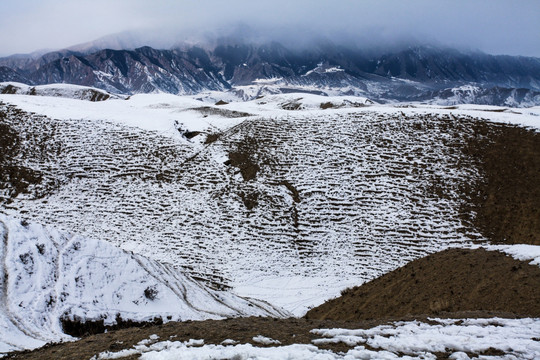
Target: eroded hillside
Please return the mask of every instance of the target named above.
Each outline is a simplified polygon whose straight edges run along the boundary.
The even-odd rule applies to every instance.
[[[251,118],[214,137],[213,142],[199,147],[151,132],[104,121],[58,120],[22,113],[13,107],[4,105],[5,123],[22,136],[39,137],[43,134],[51,134],[47,141],[59,146],[44,159],[20,155],[20,163],[43,174],[40,184],[56,184],[53,191],[38,194],[30,189],[17,197],[8,199],[4,212],[22,214],[88,236],[106,239],[123,247],[172,264],[219,287],[232,286],[240,293],[274,301],[298,313],[328,297],[337,295],[343,287],[364,282],[417,258],[452,246],[465,245],[483,238],[463,213],[471,201],[463,192],[465,186],[476,182],[480,173],[474,158],[462,150],[475,138],[478,124],[489,127],[498,126],[464,115],[414,113],[397,110],[382,112],[368,111],[290,112],[273,117]]]

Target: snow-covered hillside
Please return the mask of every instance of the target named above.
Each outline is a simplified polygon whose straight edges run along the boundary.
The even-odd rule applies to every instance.
[[[74,99],[93,101],[102,101],[110,99],[125,99],[127,96],[112,94],[100,89],[76,85],[62,84],[55,84],[35,86],[30,86],[22,83],[12,82],[4,82],[0,84],[0,94],[13,94],[26,95],[41,96],[60,97]]]
[[[186,98],[167,95],[137,95],[127,100],[113,100],[97,103],[77,100],[30,96],[0,95],[0,100],[48,117],[19,113],[14,106],[1,106],[10,127],[26,141],[17,158],[20,164],[39,172],[42,181],[10,200],[2,212],[32,218],[92,238],[105,239],[123,248],[165,262],[214,284],[232,287],[236,293],[265,300],[300,315],[309,308],[337,295],[343,288],[368,281],[411,260],[448,247],[469,245],[481,235],[459,218],[459,186],[479,175],[457,148],[473,132],[470,125],[481,119],[538,126],[538,108],[516,110],[477,106],[440,107],[415,105],[395,106],[370,105],[365,98],[324,97],[306,94],[273,95],[250,101],[214,106],[214,102],[224,93],[208,93]],[[213,100],[210,104],[195,98]]]
[[[0,354],[11,351],[39,347],[48,342],[73,339],[62,331],[61,320],[87,321],[104,321],[105,325],[115,323],[118,316],[124,320],[145,321],[160,318],[165,321],[172,320],[197,320],[229,317],[259,315],[282,316],[286,313],[260,301],[238,297],[228,292],[212,290],[168,265],[163,265],[139,255],[126,252],[105,241],[76,236],[47,227],[13,218],[0,214],[0,262]]]
[[[470,104],[498,104],[502,106],[517,107],[523,108],[538,105],[540,101],[540,92],[523,88],[519,89],[499,88],[501,87],[486,88],[476,85],[465,85],[454,88],[444,89],[433,93],[433,99],[424,99],[429,103],[443,105]]]

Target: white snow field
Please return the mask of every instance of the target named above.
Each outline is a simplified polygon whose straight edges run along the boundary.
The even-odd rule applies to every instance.
[[[260,301],[238,297],[228,292],[212,290],[188,277],[172,267],[120,249],[106,241],[90,239],[58,231],[53,228],[25,222],[0,214],[0,323],[0,354],[16,350],[36,348],[52,341],[73,340],[62,332],[61,319],[80,320],[103,320],[105,324],[113,324],[118,316],[125,320],[148,321],[158,317],[166,321],[217,319],[241,316],[285,316],[286,313]]]
[[[192,360],[201,359],[316,359],[326,360],[343,359],[437,359],[437,353],[450,352],[450,359],[460,360],[477,359],[491,360],[500,359],[537,359],[540,355],[540,343],[537,338],[540,331],[540,319],[525,318],[521,319],[509,319],[493,318],[491,319],[430,319],[430,324],[418,321],[404,322],[397,322],[368,329],[315,329],[311,332],[322,337],[309,344],[299,344],[271,347],[258,347],[250,344],[220,345],[204,344],[204,340],[191,340],[187,342],[171,341],[158,341],[157,336],[141,342],[133,348],[116,352],[105,352],[95,356],[93,360],[112,359],[119,359],[129,356],[138,355],[144,360],[188,359]],[[340,353],[320,349],[316,346],[331,343],[344,343],[352,348],[346,352]],[[498,355],[484,354],[489,350],[492,354],[497,351]]]
[[[528,262],[532,265],[536,265],[540,266],[540,246],[523,244],[516,244],[512,245],[487,245],[481,246],[490,251],[499,251],[504,253],[512,257],[517,260]]]
[[[347,287],[364,283],[412,260],[449,247],[468,246],[480,235],[457,217],[460,201],[456,190],[462,183],[479,175],[452,145],[463,141],[469,129],[460,121],[488,120],[540,128],[540,109],[508,109],[471,105],[448,108],[416,104],[388,106],[372,105],[363,97],[327,97],[303,94],[270,95],[256,100],[218,106],[189,97],[155,94],[97,102],[44,96],[0,95],[0,101],[34,113],[10,124],[22,134],[50,134],[44,144],[52,149],[47,156],[21,159],[25,165],[42,173],[47,188],[20,195],[1,210],[9,215],[30,218],[90,238],[104,239],[122,248],[170,264],[198,278],[232,288],[237,294],[262,299],[298,315],[334,296]],[[255,178],[245,180],[236,166],[226,165],[230,152],[244,151],[259,168]],[[178,129],[202,133],[188,140]],[[218,140],[205,145],[206,134],[220,134]],[[442,183],[446,187],[444,197],[432,194]],[[197,97],[216,100],[220,93],[208,93]],[[11,105],[1,106],[8,114],[17,110]],[[323,110],[319,105],[330,102],[333,107]],[[28,143],[38,135],[27,135]]]

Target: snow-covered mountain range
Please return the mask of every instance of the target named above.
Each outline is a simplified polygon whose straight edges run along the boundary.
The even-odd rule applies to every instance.
[[[128,50],[97,49],[93,47],[52,52],[39,56],[14,56],[0,59],[0,81],[14,81],[34,85],[62,83],[90,86],[117,93],[128,94],[163,92],[174,94],[193,94],[205,91],[229,90],[244,97],[242,86],[257,86],[254,97],[270,93],[307,92],[330,95],[361,95],[380,102],[403,101],[428,101],[444,104],[474,103],[510,106],[528,106],[540,104],[540,59],[523,57],[494,56],[476,52],[465,53],[456,50],[429,46],[415,46],[399,50],[373,51],[323,42],[307,50],[294,49],[276,42],[258,43],[224,40],[208,45],[187,45],[165,50],[144,47]],[[463,86],[475,87],[478,91],[462,93]]]

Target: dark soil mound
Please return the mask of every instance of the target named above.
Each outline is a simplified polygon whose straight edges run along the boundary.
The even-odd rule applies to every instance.
[[[506,243],[523,243],[540,245],[540,133],[519,126],[497,124],[479,121],[473,124],[473,136],[469,138],[463,149],[465,153],[471,157],[473,162],[479,169],[482,180],[463,189],[464,196],[469,200],[462,209],[466,217],[489,239],[493,242]]]
[[[235,148],[229,151],[229,164],[238,168],[244,180],[247,181],[255,179],[257,172],[261,169],[255,158],[259,151],[260,145],[256,138],[250,137],[245,137],[236,144]]]
[[[346,321],[380,318],[398,318],[414,315],[433,315],[444,316],[445,313],[471,311],[499,311],[512,313],[521,316],[540,317],[540,268],[514,259],[499,252],[493,252],[482,249],[471,250],[467,249],[449,249],[412,262],[405,266],[361,286],[345,290],[341,296],[309,311],[305,317],[309,319],[324,319]]]

